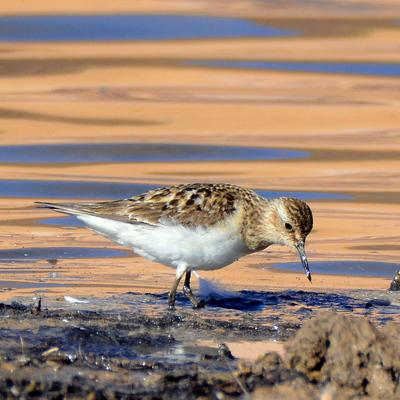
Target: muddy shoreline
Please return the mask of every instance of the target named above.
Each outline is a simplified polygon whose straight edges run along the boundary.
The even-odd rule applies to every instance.
[[[331,307],[336,300],[327,296],[325,306],[321,307],[324,294],[319,293],[319,305],[316,294],[295,292],[278,295],[244,292],[241,298],[219,300],[209,299],[210,305],[206,311],[192,310],[184,299],[180,298],[180,307],[175,311],[167,311],[159,304],[166,301],[166,296],[128,294],[98,301],[94,298],[84,304],[61,302],[62,308],[49,298],[35,299],[17,298],[7,304],[0,304],[2,345],[0,352],[0,393],[6,398],[55,399],[61,396],[77,399],[248,399],[261,399],[272,395],[291,399],[319,399],[327,393],[337,399],[397,398],[400,372],[400,363],[398,355],[399,325],[391,322],[391,314],[398,313],[399,306],[392,306],[390,300],[371,303],[349,297],[341,299],[343,311],[338,305]],[[238,358],[226,343],[243,342],[285,342],[285,352],[260,352],[256,362]],[[297,311],[297,322],[287,322],[287,312],[303,299],[316,305],[301,306]],[[269,307],[275,314],[269,318],[257,319],[257,309],[261,307]],[[350,317],[357,314],[356,306],[381,323],[372,324],[366,316]],[[215,343],[203,341],[206,337]],[[336,310],[323,312],[323,308]],[[228,312],[235,316],[229,319]]]

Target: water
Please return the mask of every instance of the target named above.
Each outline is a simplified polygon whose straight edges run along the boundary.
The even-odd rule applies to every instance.
[[[69,15],[59,16],[30,16],[4,17],[0,18],[0,40],[4,42],[49,42],[54,41],[63,42],[98,41],[157,40],[209,39],[222,38],[295,36],[299,31],[269,27],[258,25],[253,22],[239,19],[211,17],[176,15]]]
[[[32,260],[53,259],[64,259],[87,258],[102,258],[119,257],[133,254],[128,250],[117,250],[100,248],[78,247],[42,247],[40,248],[29,248],[0,250],[0,261],[17,262],[24,262]]]
[[[172,162],[195,161],[221,161],[244,160],[265,160],[301,158],[308,157],[310,153],[303,151],[298,151],[287,149],[283,149],[248,147],[178,144],[156,143],[95,143],[93,144],[69,144],[6,146],[0,146],[0,159],[2,163],[68,163],[131,162]]]
[[[191,60],[183,64],[190,65],[225,68],[255,69],[284,71],[297,72],[328,73],[340,74],[363,75],[394,77],[400,77],[400,63],[389,63],[367,62],[363,63],[349,62],[301,62],[279,61],[259,61],[255,60],[245,61],[241,60],[235,61],[215,61]]]
[[[0,180],[0,197],[32,198],[39,201],[41,198],[68,199],[120,199],[132,197],[160,187],[163,185],[132,184],[103,182],[67,181],[58,181],[22,180]],[[332,193],[314,192],[286,191],[268,191],[264,190],[260,191],[255,191],[265,198],[274,198],[284,196],[298,197],[304,200],[331,199],[352,199],[352,197],[344,195]]]
[[[37,291],[44,292],[44,290],[40,290],[40,289],[45,288],[61,288],[70,286],[72,285],[56,283],[38,282],[34,282],[12,281],[0,281],[0,289],[8,288],[19,289],[37,289]]]
[[[351,276],[369,277],[383,277],[392,278],[396,270],[400,270],[400,264],[393,263],[379,262],[355,261],[317,261],[315,262],[310,262],[310,269],[312,274],[325,274]],[[303,271],[302,267],[300,263],[283,263],[281,264],[275,264],[274,267],[292,271]],[[269,269],[269,267],[265,267],[264,269]]]
[[[22,180],[4,180],[0,182],[0,197],[16,197],[31,198],[37,200],[44,198],[51,198],[55,199],[59,198],[68,199],[115,199],[126,198],[138,195],[152,189],[155,189],[161,185],[130,184],[101,182],[63,181],[52,181]]]
[[[0,160],[4,163],[42,164],[59,163],[101,163],[156,162],[214,161],[291,159],[308,157],[310,153],[302,151],[295,151],[287,149],[279,149],[248,147],[194,145],[184,144],[136,143],[110,143],[108,144],[73,144],[51,145],[7,146],[0,147]],[[104,182],[55,181],[27,180],[0,180],[0,197],[53,198],[78,199],[82,198],[93,199],[115,199],[132,197],[159,187],[161,185],[115,183]],[[298,197],[304,199],[348,199],[352,197],[337,194],[305,192],[281,191],[259,191],[258,193],[267,198],[286,196]]]

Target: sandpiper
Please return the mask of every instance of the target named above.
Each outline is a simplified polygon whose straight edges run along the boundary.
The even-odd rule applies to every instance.
[[[185,274],[183,290],[196,309],[206,306],[204,300],[198,301],[193,294],[190,285],[191,272],[198,270],[213,270],[223,268],[244,256],[264,249],[273,244],[279,244],[291,247],[298,253],[307,277],[311,282],[311,276],[305,251],[305,241],[313,226],[312,212],[308,205],[300,199],[289,197],[265,199],[253,191],[231,184],[193,183],[161,188],[127,199],[94,203],[38,203],[59,212],[76,216],[80,220],[91,230],[123,246],[131,248],[135,253],[148,259],[176,269],[176,278],[168,297],[169,308],[174,310],[177,287]]]

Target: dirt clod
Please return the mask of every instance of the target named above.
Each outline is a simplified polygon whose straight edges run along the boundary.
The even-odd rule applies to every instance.
[[[285,364],[288,368],[305,374],[310,381],[316,384],[331,384],[337,390],[344,388],[352,390],[356,394],[372,396],[374,398],[390,398],[400,394],[399,382],[400,374],[400,350],[399,346],[400,334],[400,327],[391,323],[379,331],[367,318],[353,318],[334,313],[325,313],[315,318],[303,326],[292,341],[288,343],[286,347]]]

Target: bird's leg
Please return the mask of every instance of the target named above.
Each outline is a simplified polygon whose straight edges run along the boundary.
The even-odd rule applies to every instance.
[[[185,282],[184,280],[183,290],[185,294],[193,304],[194,308],[198,309],[199,308],[204,308],[206,304],[204,300],[198,301],[193,294],[190,285],[191,271],[187,271],[185,277]]]
[[[168,299],[168,303],[170,311],[175,309],[175,305],[176,295],[177,288],[180,282],[183,275],[182,273],[180,276],[176,278],[170,292],[169,291]]]

